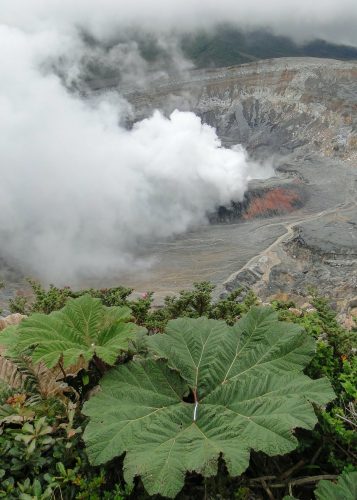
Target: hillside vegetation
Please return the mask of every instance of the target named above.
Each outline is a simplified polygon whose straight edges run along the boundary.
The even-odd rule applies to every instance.
[[[348,331],[341,327],[327,301],[312,292],[309,304],[300,310],[291,302],[261,303],[252,292],[237,290],[215,304],[210,297],[214,287],[206,282],[195,284],[193,289],[166,299],[164,307],[153,310],[150,292],[135,301],[128,300],[131,290],[123,287],[78,291],[52,286],[47,290],[32,281],[33,298],[16,297],[10,301],[11,316],[2,320],[0,336],[0,499],[145,499],[151,496],[187,499],[256,499],[309,498],[354,499],[357,486],[356,450],[356,330]]]
[[[231,66],[265,59],[285,57],[310,57],[327,58],[343,60],[357,60],[357,47],[338,45],[318,39],[299,44],[295,43],[292,39],[286,36],[279,36],[264,30],[257,30],[245,32],[236,28],[224,25],[219,27],[214,31],[203,31],[185,36],[182,42],[183,51],[188,58],[192,60],[198,68]]]

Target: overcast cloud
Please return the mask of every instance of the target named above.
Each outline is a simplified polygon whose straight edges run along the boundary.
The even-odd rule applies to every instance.
[[[86,27],[98,36],[105,37],[114,33],[121,27],[135,25],[155,30],[168,29],[184,30],[226,21],[235,22],[243,26],[252,26],[261,25],[272,28],[279,33],[295,36],[300,39],[322,37],[332,41],[357,45],[357,0],[273,0],[269,1],[255,0],[102,0],[21,0],[2,0],[0,18],[5,23],[22,27],[27,30],[36,29],[40,26],[59,26],[63,29],[69,29],[75,25]]]

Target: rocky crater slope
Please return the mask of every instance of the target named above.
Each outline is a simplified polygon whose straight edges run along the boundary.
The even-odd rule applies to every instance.
[[[218,285],[221,279],[220,294],[243,285],[252,287],[265,298],[285,293],[298,299],[305,294],[310,285],[330,295],[347,310],[357,293],[357,64],[323,59],[292,58],[271,60],[222,69],[192,71],[184,81],[165,82],[142,92],[134,91],[126,93],[135,108],[136,119],[146,116],[156,107],[169,113],[174,109],[191,110],[201,116],[203,121],[215,127],[224,145],[243,144],[252,156],[261,160],[274,162],[277,178],[253,183],[242,204],[233,202],[230,207],[219,207],[217,213],[211,215],[212,225],[207,230],[188,235],[165,249],[157,249],[164,268],[168,261],[180,263],[176,269],[194,268],[195,278],[213,279]],[[181,278],[185,271],[176,277],[182,286],[190,284]],[[222,280],[224,272],[228,273],[236,266],[235,271]],[[196,246],[191,241],[196,236],[199,241]],[[175,271],[169,273],[174,284]]]
[[[289,58],[264,61],[229,68],[192,71],[186,75],[187,80],[163,83],[153,82],[154,87],[143,92],[127,92],[127,96],[136,108],[136,118],[145,117],[152,109],[159,108],[169,112],[176,108],[183,110],[193,110],[202,117],[203,121],[215,127],[225,145],[239,143],[243,144],[256,155],[265,156],[269,154],[288,154],[297,149],[307,145],[311,151],[347,160],[357,159],[357,64],[324,59],[304,58]]]
[[[145,273],[128,272],[127,276],[113,277],[113,283],[121,282],[142,291],[155,289],[157,300],[168,293],[190,286],[192,282],[207,279],[218,285],[218,293],[223,295],[239,286],[253,287],[262,297],[270,298],[277,295],[292,296],[302,301],[310,285],[331,296],[347,312],[357,299],[357,63],[323,59],[289,58],[262,61],[229,68],[191,71],[180,80],[154,82],[144,90],[126,89],[125,96],[133,104],[134,121],[146,117],[157,107],[168,114],[175,109],[194,111],[207,123],[215,127],[224,145],[243,144],[254,158],[273,163],[277,176],[267,181],[253,182],[243,202],[232,201],[230,206],[218,208],[214,214],[209,214],[211,224],[194,230],[171,241],[158,242],[146,250],[157,259],[152,268]],[[92,92],[99,93],[115,89],[118,82],[113,79],[92,81]]]

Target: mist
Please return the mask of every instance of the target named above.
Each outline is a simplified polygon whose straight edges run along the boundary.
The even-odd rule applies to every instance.
[[[144,258],[146,244],[175,236],[198,224],[206,224],[206,214],[218,205],[242,198],[249,179],[272,175],[272,169],[254,164],[240,146],[230,149],[223,148],[214,130],[192,113],[174,112],[167,118],[159,111],[149,118],[137,123],[129,130],[120,125],[130,113],[130,106],[118,92],[85,100],[68,90],[63,78],[54,72],[49,61],[60,60],[71,50],[72,57],[66,68],[74,81],[78,72],[75,53],[81,55],[81,41],[77,36],[53,29],[40,30],[29,33],[19,28],[2,25],[0,29],[0,55],[2,63],[0,71],[0,225],[1,255],[9,262],[46,282],[53,281],[60,284],[70,283],[89,276],[102,276],[127,270],[129,266],[144,267],[150,265],[150,258]]]

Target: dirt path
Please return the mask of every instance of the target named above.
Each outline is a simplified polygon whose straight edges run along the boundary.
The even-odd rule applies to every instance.
[[[267,262],[270,261],[265,270],[263,278],[266,278],[272,267],[281,261],[274,254],[275,254],[281,243],[289,241],[293,237],[295,228],[299,225],[313,220],[317,220],[328,215],[337,214],[349,210],[357,205],[357,201],[348,201],[348,202],[329,208],[315,214],[308,215],[302,218],[297,219],[290,223],[283,222],[279,222],[266,225],[265,227],[281,226],[285,227],[286,232],[280,236],[264,250],[252,258],[240,268],[229,276],[227,280],[216,290],[217,297],[225,289],[226,285],[235,280],[239,274],[248,269],[252,271],[255,265],[265,257],[266,257]]]

